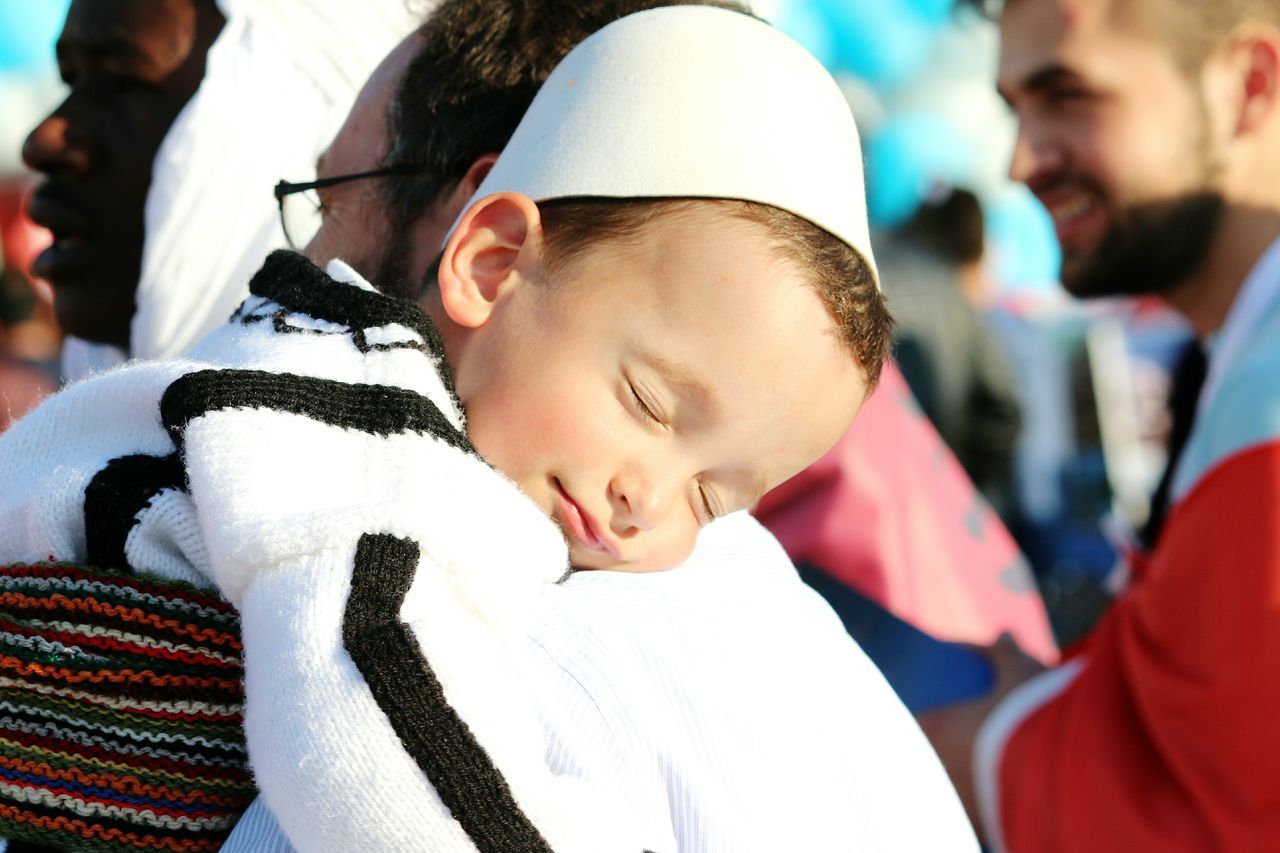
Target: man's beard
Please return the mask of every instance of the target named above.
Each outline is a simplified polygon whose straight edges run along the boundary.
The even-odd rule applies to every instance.
[[[384,242],[370,281],[382,293],[400,298],[413,299],[417,297],[421,289],[421,282],[409,282],[408,271],[411,250],[410,233],[413,223],[404,223],[394,219],[391,224],[389,239]]]
[[[1218,233],[1227,205],[1220,194],[1209,190],[1182,195],[1174,199],[1131,206],[1118,214],[1098,246],[1087,256],[1073,263],[1069,259],[1063,270],[1063,285],[1072,295],[1085,298],[1125,295],[1167,295],[1201,268]]]

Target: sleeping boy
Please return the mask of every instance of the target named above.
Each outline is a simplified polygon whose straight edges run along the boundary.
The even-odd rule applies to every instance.
[[[618,795],[548,771],[539,724],[508,653],[532,602],[570,568],[645,571],[676,566],[711,519],[744,508],[819,457],[844,433],[886,358],[890,324],[870,257],[857,132],[836,84],[804,50],[757,19],[717,9],[673,6],[625,17],[583,42],[555,70],[443,248],[425,310],[379,294],[339,260],[323,272],[298,255],[276,252],[252,281],[250,300],[185,361],[130,366],[66,389],[0,439],[0,560],[99,561],[162,577],[214,584],[241,614],[246,670],[246,732],[256,783],[293,844],[303,850],[641,851],[664,842]]]

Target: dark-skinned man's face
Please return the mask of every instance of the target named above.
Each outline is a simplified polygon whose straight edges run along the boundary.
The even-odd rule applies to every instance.
[[[211,0],[73,0],[56,49],[60,73],[70,90],[64,101],[31,131],[23,147],[23,161],[47,177],[34,194],[29,211],[33,220],[53,232],[54,242],[33,264],[33,273],[53,284],[57,320],[66,332],[91,341],[127,347],[144,241],[144,209],[154,157],[174,119],[197,89],[204,74],[206,54],[224,21]]]

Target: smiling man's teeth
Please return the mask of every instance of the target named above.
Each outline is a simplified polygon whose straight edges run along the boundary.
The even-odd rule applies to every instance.
[[[1056,223],[1061,224],[1069,223],[1079,218],[1093,209],[1094,205],[1093,201],[1090,197],[1081,195],[1061,204],[1055,205],[1052,209],[1052,216]]]

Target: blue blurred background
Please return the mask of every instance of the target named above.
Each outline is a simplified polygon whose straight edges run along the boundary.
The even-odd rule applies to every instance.
[[[871,3],[843,0],[759,0],[756,11],[804,45],[836,75],[847,93],[864,136],[870,210],[874,227],[887,230],[905,223],[938,186],[963,186],[977,193],[984,203],[997,278],[1002,288],[1047,290],[1056,283],[1060,257],[1050,218],[1026,191],[1005,177],[1014,135],[1012,119],[994,91],[998,34],[994,26],[969,7],[948,0],[880,0]]]

